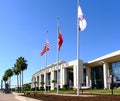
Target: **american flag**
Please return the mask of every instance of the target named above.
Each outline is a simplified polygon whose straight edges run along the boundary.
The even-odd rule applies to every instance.
[[[45,45],[43,49],[40,53],[41,57],[46,51],[50,50],[50,45],[48,41],[49,40],[47,40]]]

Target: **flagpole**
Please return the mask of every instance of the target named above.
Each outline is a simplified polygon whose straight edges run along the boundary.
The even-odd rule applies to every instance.
[[[46,78],[47,80],[46,73],[46,68],[45,71],[45,95],[46,93],[46,87],[47,81]],[[45,58],[46,64],[45,62],[45,67],[47,67],[47,46],[46,48],[46,53]],[[48,29],[46,32],[46,42],[47,44],[47,39]]]
[[[59,86],[58,75],[58,71],[59,67],[58,69],[59,61],[59,53],[58,46],[59,48],[58,44],[59,40],[58,39],[58,30],[59,22],[58,24],[59,20],[59,17],[57,17],[57,94],[59,94]]]
[[[78,26],[78,14],[77,16],[77,62],[78,60],[77,65],[77,78],[78,76],[77,81],[78,82],[77,89],[77,95],[81,94],[79,92],[80,81],[79,72],[79,65],[80,51],[80,34]],[[78,1],[77,6],[77,8],[79,4],[79,0]]]

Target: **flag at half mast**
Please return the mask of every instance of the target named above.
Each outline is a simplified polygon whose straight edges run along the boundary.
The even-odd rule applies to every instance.
[[[45,52],[49,50],[50,50],[50,45],[48,41],[49,40],[47,40],[45,45],[43,49],[40,53],[41,56],[44,55]]]
[[[60,27],[58,25],[58,49],[60,52],[60,47],[62,46],[63,40],[62,33],[60,31]]]
[[[86,28],[87,24],[86,20],[84,16],[81,8],[79,4],[78,5],[78,28],[79,32],[84,30]]]

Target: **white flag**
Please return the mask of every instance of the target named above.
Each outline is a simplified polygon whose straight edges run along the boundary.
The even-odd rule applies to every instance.
[[[79,4],[78,9],[78,25],[79,31],[82,31],[86,28],[87,24],[86,20],[82,12],[82,10]]]

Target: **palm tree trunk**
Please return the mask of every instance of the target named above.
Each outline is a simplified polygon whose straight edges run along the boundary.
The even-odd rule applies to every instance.
[[[20,73],[20,94],[21,92],[21,71]]]
[[[11,77],[9,77],[9,87],[11,90]]]
[[[17,88],[19,94],[19,85],[18,74],[17,76]]]
[[[6,90],[6,81],[4,81],[5,88]]]
[[[23,70],[22,72],[22,92],[23,90]]]

